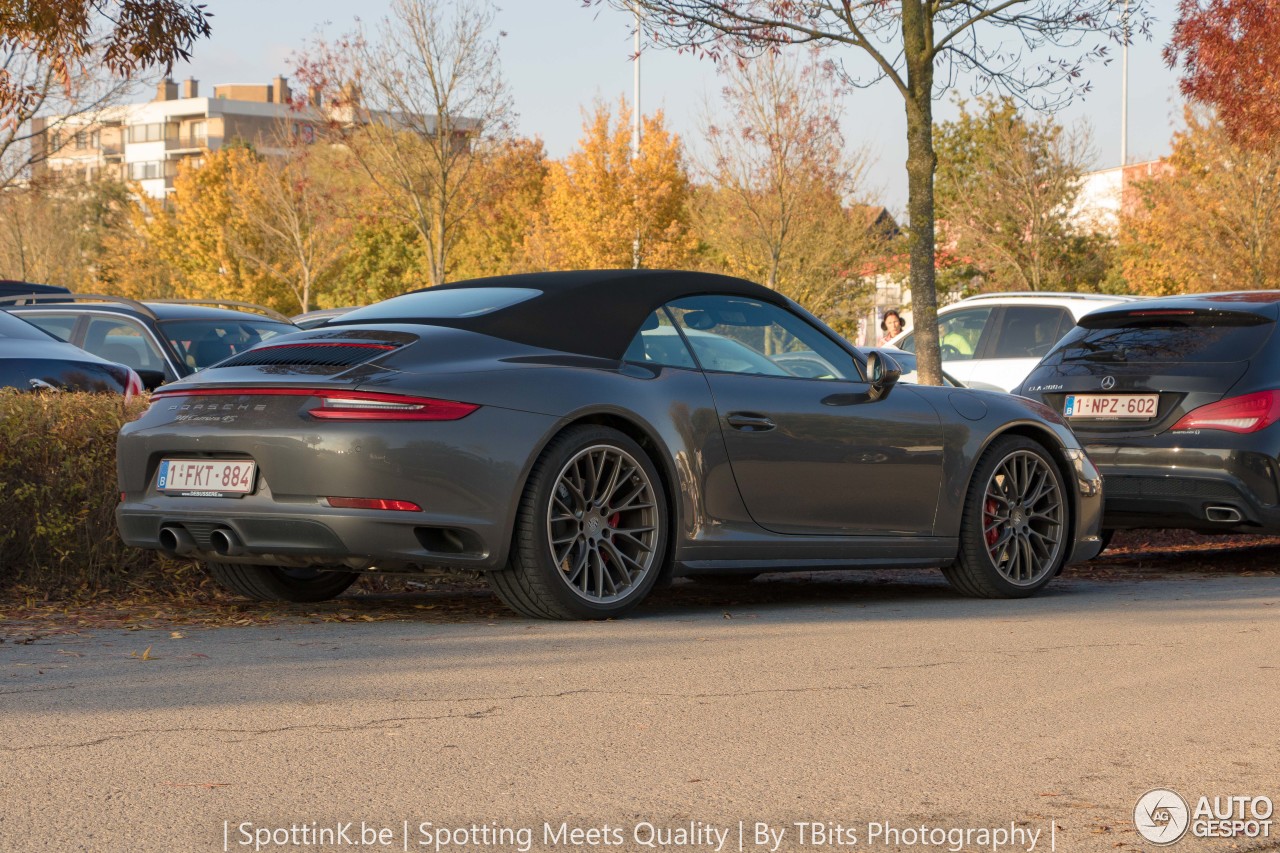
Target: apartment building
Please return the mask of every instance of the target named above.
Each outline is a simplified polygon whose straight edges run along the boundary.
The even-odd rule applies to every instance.
[[[160,199],[172,190],[180,162],[199,161],[206,150],[215,150],[235,140],[247,141],[263,154],[284,154],[287,137],[294,135],[309,143],[321,119],[315,100],[300,110],[295,107],[286,78],[278,76],[268,85],[215,85],[211,97],[200,95],[198,80],[189,79],[179,84],[167,79],[158,84],[155,97],[147,102],[109,107],[93,115],[61,119],[39,118],[33,122],[33,177],[52,176],[87,179],[107,176],[138,183],[147,194]]]

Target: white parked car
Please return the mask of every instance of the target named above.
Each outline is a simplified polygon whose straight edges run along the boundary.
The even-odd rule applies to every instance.
[[[984,294],[968,298],[939,310],[940,339],[944,370],[967,387],[1008,392],[1017,386],[1059,339],[1075,326],[1079,318],[1094,310],[1136,300],[1141,297],[1075,293],[1028,293]],[[910,352],[915,352],[914,330],[907,330],[889,344]]]

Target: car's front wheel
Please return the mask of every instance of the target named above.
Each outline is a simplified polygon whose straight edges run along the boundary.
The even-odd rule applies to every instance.
[[[1005,436],[994,441],[980,459],[968,490],[960,534],[960,549],[956,562],[943,571],[949,582],[965,595],[990,598],[1015,598],[1029,596],[1049,582],[1060,571],[1069,551],[1069,499],[1061,472],[1047,449],[1036,441],[1020,436]]]
[[[281,601],[297,603],[313,603],[328,600],[338,596],[352,585],[357,578],[357,573],[304,568],[289,568],[265,565],[248,565],[212,562],[206,562],[205,567],[208,574],[219,584],[230,591],[251,599],[266,601]]]
[[[487,575],[492,590],[510,607],[533,618],[598,619],[620,616],[635,607],[649,594],[662,571],[667,540],[666,494],[654,463],[639,444],[621,432],[604,426],[585,425],[571,428],[553,439],[535,465],[520,504],[508,567]]]

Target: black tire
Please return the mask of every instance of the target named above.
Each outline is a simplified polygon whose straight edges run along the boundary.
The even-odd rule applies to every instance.
[[[645,451],[627,435],[606,426],[582,425],[568,429],[552,440],[535,464],[525,488],[517,515],[508,566],[485,575],[492,590],[505,604],[525,616],[550,619],[602,619],[618,617],[633,609],[650,593],[665,567],[669,526],[666,495],[656,467]],[[560,496],[569,495],[575,507],[579,502],[560,486],[563,477],[572,477],[568,468],[593,454],[635,463],[636,473],[618,481],[618,487],[604,497],[611,502],[601,508],[589,499],[576,521],[557,507],[572,509],[558,499],[553,507],[553,491]],[[628,518],[651,522],[654,530],[641,534],[648,548],[635,550],[645,565],[632,576],[622,547],[630,551],[633,546],[617,538],[623,530],[636,530],[640,527],[618,528],[619,518],[608,512],[604,527],[589,525],[592,511],[598,523],[602,513],[613,508],[612,502],[625,488],[649,489],[653,505],[645,509],[622,507]],[[559,564],[552,548],[556,524],[576,538],[557,540],[567,549]],[[616,559],[622,559],[623,573],[610,568]],[[599,571],[592,569],[592,548],[598,561]],[[597,479],[584,491],[599,492]],[[614,594],[605,595],[605,582],[614,588]],[[582,572],[597,578],[596,588]],[[580,578],[586,588],[580,589],[573,579]],[[618,589],[613,580],[621,580],[624,585]],[[627,465],[618,468],[620,478]],[[576,565],[580,556],[586,562]],[[637,537],[622,533],[633,541]]]
[[[1058,575],[1072,547],[1069,539],[1071,502],[1059,467],[1047,449],[1036,441],[1020,436],[1005,436],[994,441],[983,454],[976,467],[967,493],[960,531],[960,549],[955,563],[942,571],[953,587],[966,596],[989,598],[1023,598],[1033,594]],[[1038,519],[1038,512],[1014,517],[1014,508],[1009,509],[1010,517],[990,540],[992,529],[1003,523],[992,513],[999,508],[990,488],[998,492],[1003,482],[1008,482],[1007,465],[1035,459],[1041,464],[1032,480],[1042,471],[1057,491],[1058,508],[1052,521]],[[1010,579],[1010,567],[1020,568],[1024,559],[1033,567],[1026,578]],[[1047,536],[1056,533],[1056,549],[1044,545]],[[1048,507],[1048,498],[1041,498],[1037,506],[1042,511]],[[1016,531],[1029,528],[1032,532],[1020,539]],[[1048,553],[1041,555],[1032,549],[1037,543]],[[1027,549],[1011,556],[1025,540]],[[1007,540],[1002,537],[1007,528],[1014,531]],[[994,480],[998,471],[1003,480]]]
[[[315,603],[335,598],[351,586],[359,576],[355,572],[282,568],[274,566],[205,562],[205,570],[216,582],[230,591],[251,599],[263,601],[282,601],[296,603]]]

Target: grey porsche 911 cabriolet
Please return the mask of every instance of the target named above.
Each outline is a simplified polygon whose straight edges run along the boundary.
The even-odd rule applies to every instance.
[[[529,274],[460,282],[417,291],[345,314],[319,327],[269,341],[159,390],[145,416],[124,428],[119,439],[120,529],[127,544],[202,559],[215,579],[239,594],[263,600],[318,601],[341,594],[363,570],[411,572],[442,567],[483,571],[497,595],[521,614],[549,619],[620,616],[671,576],[748,577],[758,572],[836,568],[937,567],[964,594],[988,597],[1030,596],[1070,563],[1095,556],[1102,500],[1100,476],[1068,428],[1052,410],[1025,399],[990,392],[899,383],[899,366],[885,353],[863,355],[802,308],[774,291],[739,279],[691,272],[611,270]]]

